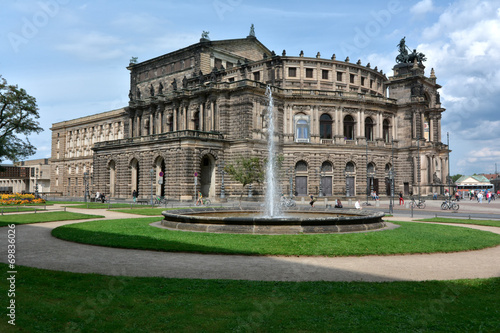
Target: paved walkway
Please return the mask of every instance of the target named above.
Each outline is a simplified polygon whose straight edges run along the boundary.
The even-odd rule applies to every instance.
[[[153,276],[175,278],[228,279],[243,280],[290,281],[396,281],[400,280],[413,281],[500,277],[500,246],[483,250],[452,253],[351,257],[292,257],[276,256],[258,257],[254,256],[175,253],[111,248],[66,242],[51,236],[51,232],[55,227],[82,221],[69,221],[67,222],[53,222],[16,226],[16,264],[40,268],[73,272],[131,276]],[[93,214],[105,215],[107,219],[126,218],[134,217],[134,215],[102,210],[91,210]],[[0,228],[0,248],[7,249],[7,228]],[[500,228],[477,226],[466,226],[472,228],[494,232],[500,234]],[[87,211],[68,207],[68,211],[90,213]],[[4,251],[0,261],[5,263],[7,259]],[[407,218],[396,217],[385,219],[403,220]]]

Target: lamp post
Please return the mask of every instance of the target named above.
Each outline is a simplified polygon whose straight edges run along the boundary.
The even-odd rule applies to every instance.
[[[88,180],[88,176],[89,176],[88,172],[84,172],[83,174],[84,178],[84,201],[86,204],[87,200],[89,187]]]
[[[151,185],[151,204],[153,208],[153,181],[154,172],[155,172],[154,168],[152,168],[150,169]]]
[[[319,176],[319,195],[318,195],[319,197],[323,197],[323,193],[322,182],[323,175],[321,169],[317,169],[316,172]]]
[[[390,214],[393,214],[394,198],[394,180],[395,176],[394,167],[394,141],[392,137],[391,144],[392,155],[391,158],[391,167],[389,171],[390,187],[390,197],[389,210]]]
[[[290,182],[289,187],[290,192],[289,195],[291,199],[293,196],[293,169],[291,166],[289,169],[289,184]]]
[[[447,178],[448,182],[448,191],[451,199],[451,194],[450,187],[451,183],[450,168],[449,151],[449,132],[447,132],[447,144],[448,148],[447,152],[448,158],[447,157],[448,170],[448,174]]]
[[[38,193],[38,175],[39,169],[37,168],[35,168],[35,198],[38,198],[39,194]]]
[[[344,168],[344,173],[346,188],[346,197],[350,197],[350,191],[348,181],[348,176],[347,165],[345,170]]]
[[[224,173],[225,175],[224,166],[224,161],[222,160],[219,164],[218,166],[221,174],[221,185],[220,194],[220,198],[223,199],[225,198],[225,194],[224,179]]]

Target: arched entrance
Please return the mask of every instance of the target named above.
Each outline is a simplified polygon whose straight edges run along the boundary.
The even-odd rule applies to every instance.
[[[200,191],[204,197],[215,197],[215,160],[213,156],[206,154],[201,160],[199,180],[200,178]]]
[[[163,158],[162,157],[158,157],[155,161],[154,165],[155,173],[154,181],[155,185],[154,184],[155,191],[154,191],[156,196],[165,196],[166,178],[166,171],[165,162]]]
[[[131,188],[128,195],[132,195],[133,190],[136,190],[139,196],[139,164],[138,160],[134,158],[130,163],[131,175]]]
[[[109,197],[113,197],[115,196],[116,172],[116,164],[113,160],[109,162],[109,178],[110,176],[109,184]]]

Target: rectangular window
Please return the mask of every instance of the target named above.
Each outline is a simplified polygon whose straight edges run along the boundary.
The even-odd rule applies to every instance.
[[[329,79],[329,71],[327,70],[322,70],[322,79],[327,80]]]
[[[313,69],[309,68],[306,68],[306,78],[313,78]]]
[[[235,79],[234,78],[230,78],[229,77],[228,82],[234,82]]]
[[[373,86],[374,80],[370,80],[370,87],[372,90]]]
[[[310,125],[309,116],[302,115],[298,115],[294,117],[295,127],[295,142],[309,142],[310,140],[310,129],[309,131]]]
[[[295,77],[297,76],[296,74],[296,70],[298,70],[294,67],[289,67],[288,70],[288,76],[291,77]]]
[[[354,74],[350,74],[350,83],[354,83],[355,81],[355,75]]]
[[[233,67],[235,65],[231,62],[227,61],[226,64],[226,68],[228,69]]]
[[[260,81],[260,72],[255,72],[253,73],[254,81]]]
[[[342,82],[343,78],[342,74],[344,73],[340,72],[337,72],[337,81],[338,81]]]
[[[361,77],[361,85],[364,86],[365,84],[365,77]]]

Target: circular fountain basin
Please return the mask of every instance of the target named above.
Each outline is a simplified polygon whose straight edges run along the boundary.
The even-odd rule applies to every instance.
[[[265,217],[261,211],[236,208],[199,208],[168,211],[161,212],[164,217],[161,223],[166,228],[178,230],[219,233],[266,234],[301,234],[356,232],[381,229],[387,227],[381,218],[386,214],[382,212],[370,212],[347,209],[305,209],[295,208],[287,210],[281,217]]]

